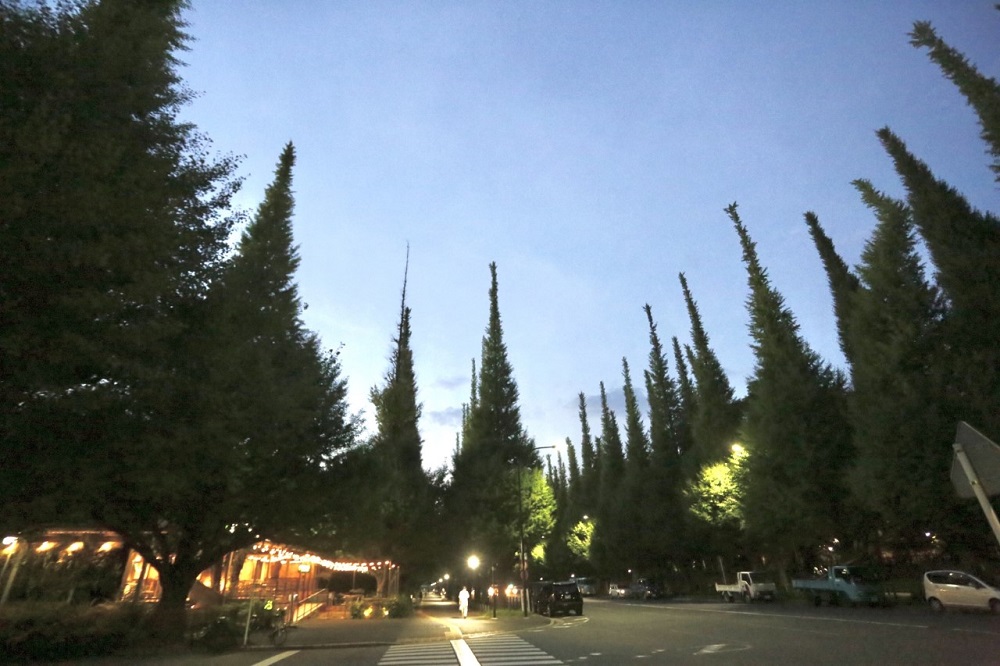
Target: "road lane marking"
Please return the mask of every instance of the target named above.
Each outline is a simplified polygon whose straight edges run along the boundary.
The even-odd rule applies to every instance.
[[[450,642],[457,658],[460,666],[482,666],[464,639],[452,640]]]
[[[847,618],[820,617],[757,612],[739,611],[715,611],[724,613],[782,618],[790,618],[806,620],[861,624],[923,629],[929,628],[929,625],[914,624],[906,623],[855,619]]]
[[[696,656],[706,654],[718,654],[745,651],[751,649],[751,645],[742,644],[738,645],[734,644],[711,644],[703,647],[696,652],[692,653]]]
[[[797,615],[749,611],[724,610],[705,608],[686,608],[655,605],[627,604],[635,607],[669,611],[681,611],[753,616],[758,617],[766,617],[807,620],[825,622],[835,622],[922,629],[928,629],[930,625],[856,619]]]
[[[299,652],[299,650],[291,650],[280,653],[262,661],[254,663],[252,666],[269,666],[290,657]]]
[[[970,629],[958,627],[950,629],[956,632],[970,633],[995,636],[998,635],[996,631],[990,631],[974,629]]]

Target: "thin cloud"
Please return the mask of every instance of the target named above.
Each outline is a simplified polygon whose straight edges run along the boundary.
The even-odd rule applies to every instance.
[[[448,408],[442,410],[432,411],[427,414],[428,418],[434,423],[438,425],[460,427],[462,420],[462,408]]]

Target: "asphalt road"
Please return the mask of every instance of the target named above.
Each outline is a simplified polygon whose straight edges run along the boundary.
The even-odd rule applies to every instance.
[[[587,600],[584,619],[571,618],[546,630],[527,633],[525,637],[543,650],[568,664],[585,662],[589,666],[620,665],[641,659],[643,663],[716,665],[747,664],[773,665],[778,664],[876,664],[883,666],[898,664],[1000,664],[1000,618],[984,614],[956,614],[934,615],[922,607],[876,608],[817,608],[801,603],[743,604],[668,602],[638,602]]]
[[[143,662],[148,666],[179,666],[183,664],[221,666],[316,666],[330,664],[350,666],[458,666],[457,649],[468,650],[482,666],[548,666],[558,664],[585,664],[589,666],[618,666],[631,663],[710,666],[807,664],[811,666],[855,664],[876,664],[880,666],[927,664],[1000,665],[1000,617],[973,613],[949,613],[936,616],[924,607],[870,608],[813,607],[802,603],[735,604],[677,601],[650,602],[586,599],[584,617],[561,617],[512,634],[465,634],[458,648],[444,638],[390,646],[381,645],[190,656],[186,659]]]

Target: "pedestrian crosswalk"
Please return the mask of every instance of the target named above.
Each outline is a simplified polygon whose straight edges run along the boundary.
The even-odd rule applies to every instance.
[[[497,635],[479,636],[450,642],[397,645],[391,646],[384,654],[379,662],[380,666],[555,666],[563,663],[514,634],[498,634]]]
[[[550,666],[564,663],[549,655],[523,639],[513,634],[501,634],[492,636],[476,637],[471,637],[465,640],[482,666],[502,665],[507,664],[522,666]]]
[[[459,664],[455,651],[449,642],[437,642],[435,643],[393,645],[388,649],[379,662],[379,666],[454,666]]]

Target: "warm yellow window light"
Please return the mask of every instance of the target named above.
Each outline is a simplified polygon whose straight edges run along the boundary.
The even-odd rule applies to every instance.
[[[80,550],[84,548],[84,544],[81,540],[73,543],[66,547],[66,553],[73,553]]]

